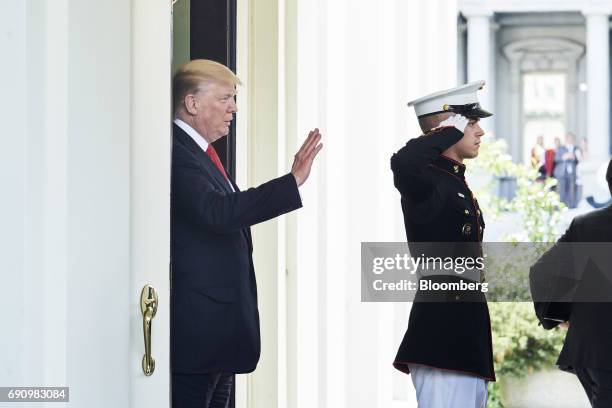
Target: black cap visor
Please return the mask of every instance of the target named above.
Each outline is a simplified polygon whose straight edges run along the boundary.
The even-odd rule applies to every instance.
[[[450,111],[464,116],[468,118],[484,118],[492,116],[493,114],[481,108],[480,103],[473,103],[475,104],[459,105],[452,105],[448,106],[448,111]]]
[[[480,109],[472,110],[468,111],[464,113],[459,113],[468,118],[486,118],[492,116],[493,114],[485,110],[478,108]]]
[[[475,104],[457,105],[445,105],[443,110],[422,115],[418,116],[419,119],[426,117],[443,113],[447,113],[452,112],[472,119],[477,118],[486,118],[492,116],[493,114],[481,108],[479,103],[473,103]]]

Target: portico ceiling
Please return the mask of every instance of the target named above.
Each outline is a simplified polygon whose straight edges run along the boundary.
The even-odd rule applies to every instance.
[[[575,11],[593,14],[612,14],[612,3],[608,0],[506,0],[458,0],[458,10],[465,15],[485,15],[497,12],[512,13],[562,11]]]
[[[508,27],[521,27],[562,26],[585,26],[585,18],[583,14],[579,12],[570,12],[549,11],[545,12],[514,13],[498,12],[497,11],[495,21],[498,25]]]

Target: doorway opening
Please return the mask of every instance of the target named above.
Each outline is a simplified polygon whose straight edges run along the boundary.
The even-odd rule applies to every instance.
[[[172,57],[172,73],[185,62],[194,59],[208,59],[216,61],[225,65],[236,73],[236,37],[237,15],[237,0],[173,0],[172,5],[173,20]],[[219,139],[213,143],[215,149],[230,178],[236,180],[236,121],[234,116],[228,135]],[[234,408],[236,404],[236,379],[234,375],[229,408]]]
[[[182,64],[192,59],[208,59],[216,61],[225,65],[236,73],[236,36],[237,0],[173,0],[173,48],[172,73]],[[213,144],[224,166],[229,174],[230,178],[235,179],[236,171],[235,155],[236,149],[235,119],[230,127],[230,133]]]
[[[532,149],[536,146],[538,137],[543,137],[543,148],[546,150],[555,148],[554,139],[558,138],[563,142],[566,131],[566,86],[567,76],[564,72],[547,71],[523,73],[522,90],[523,110],[522,161],[526,164],[530,163],[532,155]]]

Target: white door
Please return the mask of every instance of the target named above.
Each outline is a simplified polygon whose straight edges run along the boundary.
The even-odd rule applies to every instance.
[[[170,407],[169,354],[170,130],[170,68],[171,8],[169,0],[78,0],[31,0],[0,3],[0,45],[5,63],[0,64],[0,227],[0,387],[69,386],[69,403],[22,403],[19,407]],[[151,327],[151,352],[156,368],[148,377],[141,366],[146,346],[140,300],[143,285],[150,284],[158,291],[158,305]]]

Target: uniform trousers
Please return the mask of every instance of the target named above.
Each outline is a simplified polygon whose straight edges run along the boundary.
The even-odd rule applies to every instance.
[[[486,408],[488,393],[487,388],[487,383],[484,379],[465,373],[454,371],[444,370],[426,366],[414,364],[408,364],[410,372],[417,396],[418,408]]]

